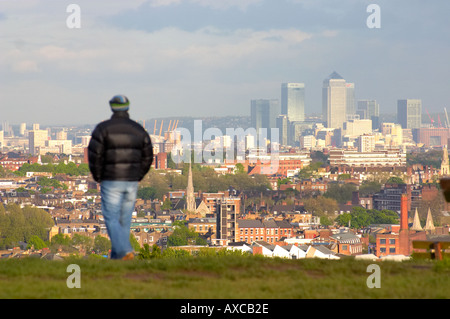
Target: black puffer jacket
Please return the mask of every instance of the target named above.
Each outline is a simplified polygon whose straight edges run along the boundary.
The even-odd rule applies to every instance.
[[[100,182],[106,180],[131,181],[140,181],[148,171],[153,161],[153,151],[150,137],[143,127],[129,118],[128,112],[125,111],[113,112],[112,118],[98,124],[94,130],[88,148],[89,167],[95,181]]]

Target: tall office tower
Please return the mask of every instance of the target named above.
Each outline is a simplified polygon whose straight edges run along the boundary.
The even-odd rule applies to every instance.
[[[46,130],[34,130],[30,131],[28,136],[29,142],[29,152],[33,155],[38,155],[40,147],[45,147],[46,140],[47,142],[48,140],[48,131]]]
[[[403,129],[409,129],[420,128],[422,123],[421,116],[422,118],[422,101],[419,99],[404,99],[402,100],[398,100],[397,105],[397,121],[401,125]]]
[[[40,126],[39,123],[36,123],[32,124],[32,130],[40,130]]]
[[[4,133],[4,136],[13,137],[14,135],[12,127],[7,120],[2,123],[2,129]]]
[[[19,134],[22,136],[24,136],[26,131],[26,123],[21,123],[19,129]]]
[[[376,100],[358,100],[357,105],[357,114],[361,115],[360,116],[360,119],[372,119],[373,116],[378,117],[379,117],[379,105]]]
[[[253,128],[255,128],[257,133],[259,133],[260,129],[267,129],[267,138],[270,139],[271,137],[271,128],[276,128],[276,119],[280,113],[279,101],[275,99],[260,99],[256,100],[251,100],[251,123]]]
[[[289,126],[289,122],[287,116],[282,114],[277,117],[277,127],[279,130],[279,136],[280,144],[283,145],[288,145],[288,138]]]
[[[305,87],[304,83],[282,83],[281,88],[281,114],[286,115],[290,122],[299,121],[304,121],[305,115]]]
[[[324,119],[326,127],[331,128],[342,128],[343,124],[346,120],[347,98],[346,100],[347,92],[346,81],[338,73],[334,72],[327,78],[323,81],[322,98],[323,102],[322,109]]]
[[[4,132],[2,129],[0,132],[0,152],[2,147],[3,149],[4,143]]]
[[[355,84],[353,83],[346,83],[346,110],[347,116],[352,115],[354,115],[356,111],[355,91]]]
[[[379,105],[376,100],[358,100],[356,114],[360,116],[360,119],[368,119],[372,120],[372,129],[376,129],[379,128],[380,123],[379,122]]]

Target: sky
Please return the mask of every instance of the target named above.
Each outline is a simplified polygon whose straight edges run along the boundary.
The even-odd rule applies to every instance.
[[[424,112],[442,112],[444,107],[450,107],[449,83],[450,65],[450,23],[448,19],[450,1],[395,0],[165,0],[0,0],[0,122],[54,125],[94,124],[111,116],[108,100],[116,94],[125,94],[130,100],[130,116],[136,120],[177,116],[249,116],[251,99],[280,99],[282,82],[305,82],[306,114],[320,113],[322,104],[322,82],[334,70],[349,82],[355,83],[356,99],[376,99],[382,113],[396,113],[397,99],[422,99]],[[366,21],[372,13],[366,9],[372,2],[380,7],[380,28],[369,28]],[[71,3],[79,6],[79,28],[70,28],[75,11],[67,10]]]

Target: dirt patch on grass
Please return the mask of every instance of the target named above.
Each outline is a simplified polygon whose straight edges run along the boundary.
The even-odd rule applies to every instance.
[[[133,280],[140,281],[159,280],[163,280],[167,277],[162,273],[125,273],[127,274],[123,275],[123,278]]]
[[[326,276],[326,275],[322,270],[318,269],[309,269],[304,272],[310,277],[318,279],[319,278],[325,278]]]

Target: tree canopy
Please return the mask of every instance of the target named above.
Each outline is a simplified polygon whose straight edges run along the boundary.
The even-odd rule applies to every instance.
[[[28,206],[21,208],[16,204],[8,204],[6,207],[0,204],[0,249],[11,248],[18,245],[19,242],[27,242],[32,241],[37,242],[37,237],[42,240],[46,240],[48,236],[48,228],[53,226],[54,223],[49,213],[42,209],[34,207]]]
[[[352,212],[339,215],[336,219],[337,224],[343,226],[348,226],[349,224],[353,228],[363,228],[368,226],[372,224],[398,224],[398,215],[395,211],[385,210],[379,211],[374,209],[370,210],[360,207],[353,207]]]

